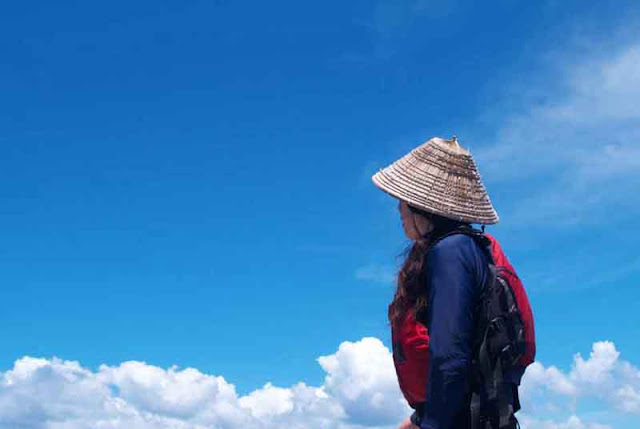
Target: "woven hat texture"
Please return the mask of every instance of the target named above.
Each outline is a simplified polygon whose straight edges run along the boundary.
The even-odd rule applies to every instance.
[[[464,222],[489,225],[497,223],[499,218],[490,200],[471,154],[459,145],[455,136],[450,140],[434,137],[372,176],[373,183],[387,193],[425,211]]]

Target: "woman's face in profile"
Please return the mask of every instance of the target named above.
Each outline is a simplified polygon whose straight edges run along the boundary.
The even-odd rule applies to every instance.
[[[425,234],[433,230],[434,226],[430,218],[417,214],[411,211],[407,203],[403,201],[400,201],[398,207],[400,214],[405,235],[412,240],[418,240]]]
[[[419,239],[420,235],[416,229],[416,223],[414,218],[414,214],[411,212],[407,203],[403,201],[400,201],[398,207],[401,216],[402,224],[405,234],[409,239],[414,240]]]

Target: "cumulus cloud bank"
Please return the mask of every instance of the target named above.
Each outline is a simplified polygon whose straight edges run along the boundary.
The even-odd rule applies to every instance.
[[[93,428],[125,429],[273,428],[393,428],[410,413],[398,389],[390,351],[376,338],[367,337],[355,342],[343,342],[335,353],[317,358],[326,373],[324,383],[316,388],[300,382],[290,387],[278,387],[268,383],[245,396],[238,396],[234,386],[221,376],[207,375],[193,368],[180,369],[176,367],[165,369],[135,361],[125,362],[117,366],[102,365],[96,372],[84,368],[78,362],[28,357],[19,358],[12,368],[0,374],[0,428],[76,429]],[[636,418],[640,415],[640,370],[628,362],[620,360],[620,354],[612,342],[596,342],[588,359],[576,354],[571,370],[566,373],[553,366],[546,367],[536,361],[526,374],[521,391],[524,405],[521,418],[524,428],[563,429],[601,429],[611,427],[586,420],[576,415],[578,399],[588,397],[599,399],[613,412],[625,413]],[[569,401],[570,405],[559,407],[562,401]]]
[[[175,367],[165,369],[135,361],[125,362],[116,367],[103,365],[95,372],[82,367],[78,362],[26,357],[17,360],[12,369],[0,374],[0,429],[39,428],[55,429],[106,428],[147,429],[153,428],[182,429],[251,427],[256,428],[354,428],[366,426],[383,427],[397,422],[410,413],[398,390],[390,352],[377,338],[364,338],[358,342],[343,342],[336,353],[317,359],[326,373],[325,383],[319,387],[308,386],[303,381],[287,388],[277,387],[269,383],[245,396],[238,397],[234,386],[221,376],[207,375],[193,368],[179,369]]]
[[[620,360],[620,353],[611,341],[594,342],[589,358],[585,359],[579,354],[575,354],[570,371],[566,373],[553,366],[546,367],[540,362],[533,363],[525,375],[521,391],[525,406],[523,422],[531,427],[574,428],[602,428],[610,426],[583,423],[576,415],[581,398],[599,404],[600,414],[607,416],[617,416],[627,414],[630,421],[640,419],[640,370],[628,362]],[[571,414],[566,422],[554,426],[540,419],[534,419],[529,417],[567,414]]]

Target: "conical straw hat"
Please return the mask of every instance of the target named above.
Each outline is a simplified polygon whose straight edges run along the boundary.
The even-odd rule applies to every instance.
[[[450,140],[435,137],[414,149],[406,155],[373,175],[372,180],[376,186],[389,194],[425,211],[463,222],[481,224],[496,224],[499,218],[489,198],[471,154],[459,145],[455,136]]]

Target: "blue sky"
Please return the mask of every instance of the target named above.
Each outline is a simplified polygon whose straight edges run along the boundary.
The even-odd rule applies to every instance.
[[[637,328],[640,312],[638,234],[640,174],[640,67],[639,8],[632,2],[493,2],[491,6],[459,1],[252,2],[216,1],[180,2],[19,2],[6,5],[0,17],[0,172],[0,265],[4,286],[0,309],[0,370],[7,371],[23,356],[77,361],[91,370],[137,360],[165,369],[174,364],[225,377],[243,396],[264,385],[322,384],[327,372],[315,359],[335,352],[341,344],[373,336],[390,345],[385,310],[393,292],[392,277],[405,244],[394,200],[370,184],[372,173],[433,136],[457,136],[475,157],[502,221],[488,230],[499,238],[527,286],[536,319],[539,361],[569,373],[575,352],[587,357],[596,341],[611,341],[628,365],[640,364]],[[575,411],[582,421],[627,427],[639,414],[619,414],[585,400]]]

